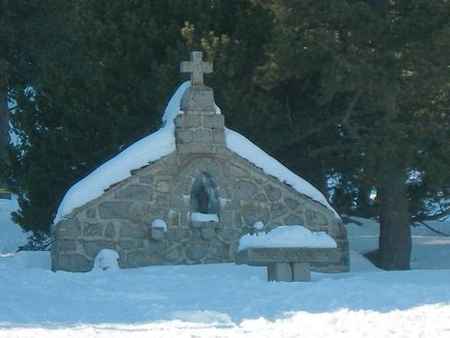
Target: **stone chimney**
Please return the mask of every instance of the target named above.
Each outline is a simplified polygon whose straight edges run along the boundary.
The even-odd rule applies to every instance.
[[[224,121],[224,117],[220,112],[216,111],[216,107],[212,88],[205,86],[203,79],[203,74],[211,73],[213,69],[212,64],[202,61],[202,52],[194,51],[191,56],[191,61],[181,63],[181,72],[187,72],[191,73],[191,87],[185,93],[181,101],[181,109],[185,114],[178,115],[175,121],[176,128],[175,133],[177,152],[181,154],[198,153],[216,153],[225,148]]]

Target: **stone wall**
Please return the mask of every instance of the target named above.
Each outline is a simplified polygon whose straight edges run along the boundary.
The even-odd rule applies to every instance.
[[[338,247],[312,267],[318,271],[348,271],[348,245],[344,227],[329,209],[290,188],[273,177],[265,175],[262,170],[223,147],[218,151],[201,153],[180,152],[174,153],[146,167],[133,172],[131,177],[113,186],[100,197],[73,211],[66,219],[55,225],[54,232],[55,243],[52,248],[52,266],[54,270],[87,271],[92,268],[95,256],[102,248],[112,248],[120,254],[120,267],[127,268],[158,264],[185,264],[229,262],[234,260],[240,236],[253,231],[253,223],[260,221],[267,225],[266,230],[281,225],[301,224],[314,231],[326,231],[337,241]],[[201,173],[206,173],[214,180],[220,203],[219,222],[204,223],[191,221],[191,191],[193,183]],[[152,232],[151,225],[154,219],[163,219],[167,224],[167,232]]]

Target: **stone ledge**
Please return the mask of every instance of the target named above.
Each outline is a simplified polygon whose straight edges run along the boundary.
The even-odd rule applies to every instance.
[[[272,263],[288,262],[293,263],[331,263],[333,256],[339,257],[343,253],[339,250],[334,248],[250,248],[239,251],[236,256],[236,264],[244,264],[256,266],[266,266]]]

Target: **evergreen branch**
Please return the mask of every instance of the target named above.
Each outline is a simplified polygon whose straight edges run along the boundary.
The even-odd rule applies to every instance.
[[[446,237],[450,237],[450,234],[442,232],[434,228],[427,224],[422,221],[416,221],[413,223],[418,224],[416,223],[420,224],[424,226],[431,231],[442,236]]]
[[[355,130],[350,124],[349,121],[354,111],[354,108],[360,97],[363,91],[359,90],[358,90],[347,108],[347,109],[342,120],[342,126],[349,132],[350,136],[354,139],[358,139],[359,137],[358,133]]]

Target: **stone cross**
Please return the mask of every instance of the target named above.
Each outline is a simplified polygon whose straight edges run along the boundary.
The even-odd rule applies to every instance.
[[[203,74],[212,73],[213,69],[213,65],[210,63],[202,61],[202,57],[203,53],[199,51],[193,51],[191,55],[191,61],[185,61],[181,63],[181,72],[186,73],[191,73],[191,86],[200,86],[204,84]]]

